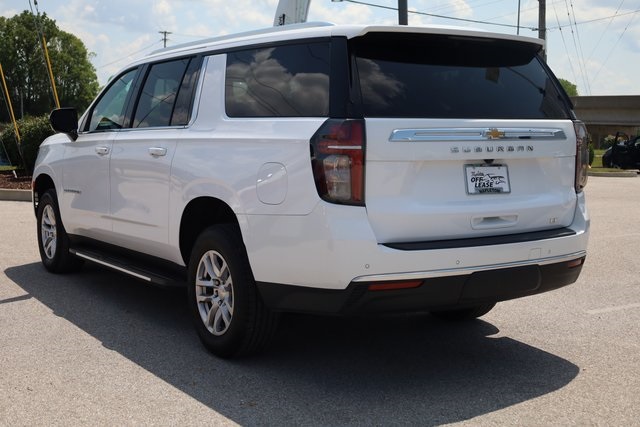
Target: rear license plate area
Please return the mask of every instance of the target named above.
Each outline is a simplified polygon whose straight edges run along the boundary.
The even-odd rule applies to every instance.
[[[466,189],[467,194],[471,195],[502,194],[507,194],[511,192],[508,170],[506,165],[469,164],[464,166]]]

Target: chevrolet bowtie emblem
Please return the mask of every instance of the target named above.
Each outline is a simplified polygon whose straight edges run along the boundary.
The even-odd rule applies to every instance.
[[[506,133],[495,128],[492,128],[485,132],[485,136],[492,140],[504,138]]]

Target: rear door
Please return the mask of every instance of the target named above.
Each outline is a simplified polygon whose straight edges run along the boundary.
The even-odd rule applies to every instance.
[[[134,110],[131,127],[120,132],[114,140],[110,166],[110,209],[113,222],[114,243],[135,250],[162,257],[168,243],[169,193],[172,160],[179,140],[189,122],[195,84],[201,62],[196,58],[187,57],[149,65],[146,69],[141,91]]]
[[[574,214],[576,195],[574,190],[576,141],[570,108],[554,79],[538,57],[539,45],[519,41],[444,35],[371,33],[349,41],[359,79],[367,136],[365,197],[368,216],[379,242],[384,243],[454,239],[518,233],[564,227],[570,224]]]

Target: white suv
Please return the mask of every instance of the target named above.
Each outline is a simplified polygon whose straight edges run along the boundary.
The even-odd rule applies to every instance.
[[[396,26],[335,26],[327,24],[303,24],[229,36],[159,51],[127,67],[110,82],[79,120],[74,109],[55,110],[51,116],[53,128],[61,132],[42,143],[34,174],[33,190],[42,263],[53,273],[74,270],[87,259],[157,285],[185,284],[196,328],[205,347],[226,358],[255,351],[264,346],[275,329],[278,312],[292,311],[334,314],[428,311],[446,319],[476,318],[488,312],[496,302],[551,290],[575,282],[585,260],[589,225],[583,190],[587,177],[586,129],[573,113],[570,101],[540,55],[542,44],[536,39],[458,29]]]

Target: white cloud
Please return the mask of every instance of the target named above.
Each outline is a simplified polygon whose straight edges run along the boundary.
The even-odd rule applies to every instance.
[[[92,61],[98,68],[99,81],[104,84],[107,78],[134,57],[139,57],[161,46],[159,30],[173,31],[169,43],[176,44],[202,38],[272,26],[278,0],[181,0],[67,0],[63,2],[39,1],[40,11],[55,19],[61,28],[80,37],[89,50],[98,54]],[[592,93],[602,95],[612,93],[640,94],[640,81],[635,70],[640,68],[640,13],[581,25],[575,35],[581,45]],[[408,7],[423,12],[516,25],[517,20],[517,2],[501,0],[411,0]],[[397,12],[346,2],[332,2],[328,0],[310,0],[309,21],[327,21],[342,24],[397,24]],[[582,94],[587,94],[579,73],[576,80],[572,74],[569,63],[577,70],[579,61],[570,27],[562,31],[554,30],[548,31],[549,62],[558,75],[577,83]],[[573,3],[576,21],[580,22],[613,16],[621,0],[585,0]],[[441,24],[484,28],[488,30],[514,34],[516,29],[460,22],[410,14],[409,21],[411,25]],[[537,28],[538,0],[521,0],[521,26]],[[547,2],[547,24],[551,27],[557,26],[556,13],[561,24],[568,24],[567,9],[564,2]],[[26,0],[0,0],[0,15],[10,17],[28,8]],[[371,2],[394,7],[398,4],[395,0],[378,0]],[[634,9],[635,5],[625,2],[619,13],[624,13]],[[536,38],[537,33],[523,28],[520,34]],[[565,35],[566,48],[563,43],[561,35]]]
[[[7,18],[9,18],[19,13],[18,12],[18,11],[14,9],[9,9],[7,10],[2,10],[4,11],[0,12],[0,16]]]
[[[351,24],[374,23],[381,23],[374,19],[371,7],[361,5],[342,2],[332,2],[312,1],[310,5],[308,21],[321,21],[330,22],[338,24]]]

